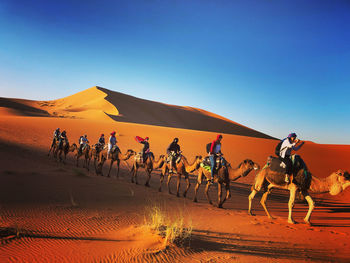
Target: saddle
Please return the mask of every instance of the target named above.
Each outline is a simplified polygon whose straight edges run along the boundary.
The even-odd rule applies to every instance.
[[[172,158],[177,157],[175,160],[175,162],[176,164],[180,162],[182,156],[181,154],[177,155],[173,152],[170,153],[172,154],[168,154],[166,161],[168,163],[170,163],[172,159]]]
[[[214,169],[214,174],[217,174],[217,172],[221,167],[226,165],[227,162],[226,161],[222,156],[216,158],[216,163]],[[208,171],[211,172],[211,164],[209,156],[208,156],[204,158],[200,165],[202,167]]]
[[[309,172],[307,167],[305,163],[299,155],[291,155],[290,159],[292,160],[292,171],[294,179],[294,181],[293,182],[302,187],[307,187],[311,182],[311,173]],[[286,166],[284,162],[277,157],[269,156],[267,160],[267,168],[268,166],[270,170],[280,173],[285,174],[286,172]],[[299,177],[298,173],[302,168],[305,172],[300,176]]]
[[[116,151],[120,152],[120,150],[118,146],[116,145],[114,145],[111,149],[111,153],[115,153]]]
[[[143,158],[143,154],[144,153],[140,152],[139,153],[135,155],[134,159],[139,163],[145,163],[149,157],[153,156],[153,154],[154,153],[150,152],[145,153],[145,158]]]

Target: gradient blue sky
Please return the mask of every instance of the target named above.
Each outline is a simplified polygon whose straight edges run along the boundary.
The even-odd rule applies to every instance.
[[[199,107],[218,114],[260,131],[279,138],[285,137],[290,131],[295,131],[300,138],[322,143],[350,144],[350,1],[307,1],[259,0],[255,1],[197,0],[91,1],[87,0],[33,1],[1,0],[0,7],[0,96],[44,100],[64,97],[96,85],[143,98],[172,104]]]

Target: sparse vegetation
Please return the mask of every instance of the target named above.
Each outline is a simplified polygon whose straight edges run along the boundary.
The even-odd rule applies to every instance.
[[[155,231],[164,238],[164,245],[167,246],[171,244],[174,244],[182,246],[187,242],[189,242],[191,237],[193,227],[192,225],[192,221],[188,219],[188,222],[185,222],[182,210],[179,209],[178,212],[174,211],[173,210],[171,214],[159,205],[154,205],[147,207],[146,211],[145,220],[145,225],[154,231]]]

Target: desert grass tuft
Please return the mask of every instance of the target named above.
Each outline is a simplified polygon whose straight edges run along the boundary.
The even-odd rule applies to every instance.
[[[160,205],[154,204],[146,208],[145,221],[145,225],[151,229],[164,238],[164,243],[165,247],[174,244],[180,246],[182,246],[190,242],[191,235],[193,230],[192,221],[190,220],[185,221],[182,210],[173,211],[173,209],[171,214],[164,208]]]

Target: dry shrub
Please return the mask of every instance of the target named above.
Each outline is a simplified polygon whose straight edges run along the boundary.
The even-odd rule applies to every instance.
[[[182,210],[179,209],[177,212],[173,210],[171,214],[169,213],[163,208],[159,205],[154,205],[147,207],[146,211],[145,220],[145,225],[151,229],[164,238],[164,245],[167,246],[171,244],[174,244],[183,246],[185,243],[190,241],[192,230],[193,228],[191,219],[185,222]]]

